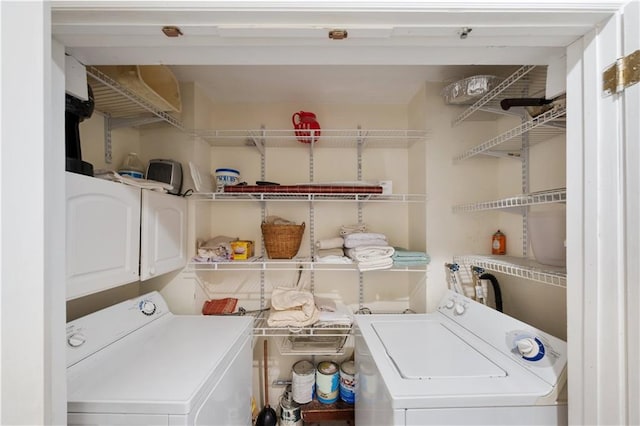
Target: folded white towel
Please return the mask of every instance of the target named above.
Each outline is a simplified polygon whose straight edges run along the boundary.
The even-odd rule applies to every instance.
[[[341,230],[340,233],[341,235],[345,235],[353,233],[359,233],[366,232],[367,227],[365,223],[361,223],[359,224],[345,225],[341,226]]]
[[[327,249],[318,249],[316,253],[317,258],[318,257],[324,257],[332,255],[337,256],[344,256],[344,251],[342,247],[339,248]]]
[[[381,239],[386,240],[387,238],[385,234],[379,233],[364,232],[362,233],[358,233],[350,234],[344,237],[345,241],[368,240],[377,239]]]
[[[349,234],[344,237],[344,247],[351,248],[363,246],[382,245],[388,245],[387,241],[387,237],[383,234],[377,233],[357,233],[353,234]]]
[[[343,247],[344,241],[345,240],[341,237],[333,237],[335,238],[324,239],[318,240],[316,243],[316,247],[319,249],[326,249],[339,248]]]
[[[345,242],[345,248],[351,248],[371,246],[379,246],[388,245],[387,240],[385,239],[372,239],[368,240],[358,240]]]
[[[393,265],[393,260],[389,257],[379,259],[361,262],[358,262],[357,266],[360,271],[367,271],[385,269],[390,269]]]
[[[349,258],[345,256],[331,255],[327,255],[329,256],[318,257],[316,258],[316,262],[320,263],[331,264],[350,264],[354,262]]]
[[[375,261],[381,259],[389,258],[393,255],[395,250],[392,246],[386,246],[370,246],[351,248],[346,250],[346,254],[351,258],[359,262]]]
[[[353,315],[351,311],[344,303],[336,301],[335,304],[336,308],[334,312],[328,311],[321,311],[318,318],[318,323],[316,323],[316,327],[321,327],[341,325],[350,326],[353,322]]]

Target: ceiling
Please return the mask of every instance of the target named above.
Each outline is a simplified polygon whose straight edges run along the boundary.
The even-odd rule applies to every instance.
[[[129,1],[125,2],[56,0],[52,5],[52,34],[73,57],[87,65],[170,65],[179,80],[196,82],[213,99],[226,102],[295,101],[312,98],[316,102],[383,103],[407,103],[425,81],[452,81],[475,74],[492,74],[490,66],[520,64],[546,65],[564,55],[566,47],[609,17],[626,0],[558,2],[554,0],[497,0],[493,1],[457,0],[370,1],[366,0],[287,0]],[[161,29],[168,25],[178,27],[183,35],[167,38]],[[327,36],[333,28],[348,32],[348,38],[334,41]]]
[[[439,82],[452,82],[472,75],[487,74],[507,76],[514,67],[476,66],[411,66],[365,65],[335,66],[328,65],[312,66],[275,66],[263,65],[245,66],[172,66],[171,68],[178,80],[182,82],[195,82],[209,98],[218,102],[242,103],[283,102],[297,102],[311,99],[318,103],[341,103],[407,104],[426,81]]]

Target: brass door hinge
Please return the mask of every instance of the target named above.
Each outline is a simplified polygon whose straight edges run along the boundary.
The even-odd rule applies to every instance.
[[[606,69],[603,73],[603,96],[609,96],[622,91],[626,88],[640,81],[640,50],[636,50],[636,51],[622,58],[617,59],[616,62]]]

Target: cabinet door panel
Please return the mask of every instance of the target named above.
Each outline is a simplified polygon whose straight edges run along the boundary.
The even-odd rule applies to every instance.
[[[66,219],[67,299],[71,299],[135,281],[139,278],[140,189],[117,183],[71,173],[67,173],[66,184],[67,190],[66,203],[67,215]]]
[[[143,190],[142,197],[141,274],[141,280],[145,280],[161,274],[181,268],[186,265],[186,237],[187,203],[186,198],[147,190]]]

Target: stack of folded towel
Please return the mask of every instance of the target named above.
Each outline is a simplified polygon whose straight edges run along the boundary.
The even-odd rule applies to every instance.
[[[359,270],[364,271],[392,268],[393,264],[391,257],[394,253],[394,248],[388,244],[387,238],[384,234],[376,233],[358,232],[345,235],[344,238],[345,254],[352,259],[357,262]]]
[[[400,247],[394,247],[395,251],[392,257],[394,265],[399,266],[412,266],[425,265],[430,262],[430,256],[424,252],[416,251],[410,251]]]
[[[333,238],[323,239],[316,241],[316,261],[322,263],[351,263],[351,259],[345,257],[343,249],[344,241],[343,237],[335,237]]]
[[[301,290],[297,288],[290,288],[278,287],[273,290],[271,298],[271,308],[269,316],[267,320],[268,325],[272,327],[303,327],[308,326],[316,322],[319,316],[319,312],[316,306],[313,294],[307,291]]]
[[[339,301],[335,301],[331,299],[315,296],[316,305],[319,310],[319,316],[318,321],[313,327],[349,327],[353,322],[353,315],[350,309],[343,303]]]

